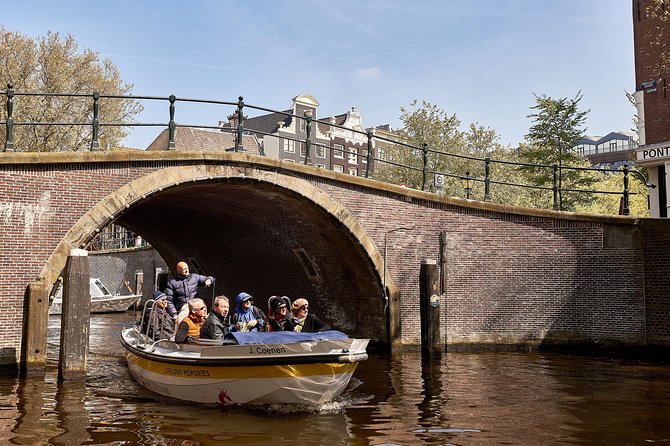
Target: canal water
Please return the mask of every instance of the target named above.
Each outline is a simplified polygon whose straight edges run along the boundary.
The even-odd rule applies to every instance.
[[[119,330],[132,322],[133,314],[92,315],[87,383],[57,384],[59,317],[50,317],[47,379],[0,378],[0,444],[41,445],[109,444],[114,445],[272,445],[289,444],[312,445],[547,445],[556,444],[607,445],[670,444],[670,365],[630,360],[536,353],[448,353],[438,361],[422,361],[420,353],[405,353],[393,356],[374,354],[358,367],[348,391],[336,401],[314,409],[278,405],[258,408],[207,406],[164,399],[136,384],[129,376],[118,337]]]

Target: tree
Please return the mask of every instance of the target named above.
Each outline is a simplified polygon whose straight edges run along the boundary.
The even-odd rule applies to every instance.
[[[600,179],[597,190],[601,191],[616,192],[611,194],[596,194],[592,202],[588,204],[578,204],[575,210],[578,212],[607,215],[614,215],[619,214],[622,202],[623,182],[623,174],[619,173],[605,173],[600,175]],[[629,215],[640,218],[649,217],[648,200],[648,194],[649,190],[645,183],[636,175],[629,175]]]
[[[71,123],[67,125],[15,125],[14,130],[14,144],[17,151],[67,151],[86,150],[90,148],[93,128],[89,125],[76,125],[72,123],[92,123],[92,94],[126,95],[130,93],[133,86],[121,80],[117,67],[108,58],[100,62],[98,54],[88,49],[80,50],[72,35],[62,36],[58,33],[50,32],[35,39],[21,33],[9,31],[0,25],[0,79],[5,84],[12,84],[15,92],[48,93],[87,93],[91,97],[19,96],[14,97],[13,117],[15,122],[60,122]],[[100,103],[99,122],[104,123],[130,124],[136,114],[142,111],[142,105],[129,99],[111,99],[101,98]],[[120,126],[100,126],[100,144],[103,149],[118,147],[127,134],[127,128]],[[6,95],[1,95],[0,100],[0,119],[7,120]],[[0,144],[4,147],[6,132],[2,131],[0,135]]]
[[[459,130],[460,122],[455,115],[449,115],[443,110],[425,101],[419,107],[415,99],[408,108],[400,107],[403,127],[396,135],[398,142],[416,147],[416,149],[410,149],[401,145],[392,145],[385,148],[385,159],[391,163],[382,163],[376,168],[375,179],[395,184],[403,183],[412,188],[421,189],[423,178],[423,143],[430,151],[450,152],[463,145],[463,134]],[[430,152],[428,159],[428,167],[430,171],[442,171],[448,167],[449,161],[446,156]],[[426,182],[432,184],[432,176]]]
[[[523,145],[520,154],[520,158],[523,162],[533,164],[554,165],[558,166],[559,210],[573,210],[578,203],[586,203],[592,198],[592,194],[580,193],[566,193],[564,189],[588,189],[596,180],[595,176],[584,171],[563,168],[563,166],[590,167],[590,164],[586,158],[577,154],[575,150],[577,143],[584,133],[583,125],[588,111],[579,111],[578,106],[582,96],[580,92],[572,99],[565,98],[555,99],[545,96],[535,96],[536,104],[530,108],[536,111],[528,116],[533,122],[526,137],[527,144]],[[539,187],[552,188],[554,183],[554,171],[550,168],[540,168],[528,166],[522,169],[531,184]]]

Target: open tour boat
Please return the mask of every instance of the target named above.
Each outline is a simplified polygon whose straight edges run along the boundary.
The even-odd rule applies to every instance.
[[[349,339],[344,333],[335,330],[317,333],[273,332],[231,332],[231,339],[222,341],[200,340],[195,343],[180,344],[164,339],[154,341],[140,325],[122,330],[121,341],[126,351],[126,357],[130,373],[137,382],[151,391],[177,399],[203,403],[244,404],[288,403],[321,404],[332,400],[344,391],[359,362],[367,359],[366,349],[369,339]]]

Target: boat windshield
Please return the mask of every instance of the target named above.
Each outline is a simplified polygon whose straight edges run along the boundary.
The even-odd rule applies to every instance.
[[[102,284],[101,280],[96,278],[97,279],[92,279],[90,283],[90,294],[92,297],[99,296],[111,295],[111,294],[107,289],[103,283]]]

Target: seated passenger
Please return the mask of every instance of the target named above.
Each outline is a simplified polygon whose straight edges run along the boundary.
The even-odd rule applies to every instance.
[[[174,334],[174,329],[175,327],[173,318],[169,316],[166,309],[167,303],[165,294],[159,291],[156,291],[153,296],[153,309],[149,311],[145,315],[146,321],[149,325],[148,334],[154,340],[171,338]]]
[[[269,301],[269,314],[267,327],[268,331],[284,331],[286,323],[288,319],[288,305],[290,301],[287,296],[272,296]]]
[[[229,332],[230,324],[230,319],[228,315],[229,311],[229,301],[227,297],[223,295],[220,295],[215,298],[213,307],[204,324],[200,330],[200,338],[210,339],[223,340],[225,335]]]
[[[301,298],[294,301],[291,308],[292,316],[286,322],[285,330],[288,331],[311,333],[326,331],[331,330],[331,327],[327,324],[321,321],[315,316],[309,312],[309,305],[307,299]]]
[[[236,313],[233,314],[232,321],[231,331],[238,331],[242,332],[247,331],[263,331],[266,316],[259,308],[253,305],[253,297],[245,292],[240,292],[236,298],[237,304],[237,308]]]
[[[206,306],[203,300],[199,298],[193,298],[188,303],[189,313],[179,325],[175,337],[175,342],[179,343],[190,342],[194,339],[199,338],[201,328],[205,322]]]

